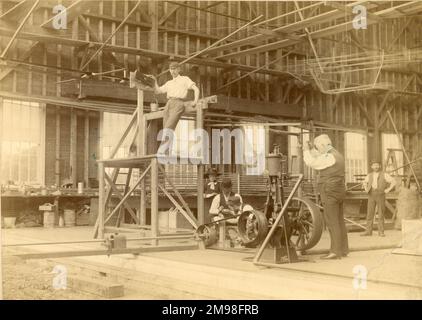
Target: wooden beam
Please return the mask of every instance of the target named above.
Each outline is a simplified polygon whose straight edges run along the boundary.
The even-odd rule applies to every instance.
[[[70,118],[71,118],[70,131],[70,168],[71,172],[70,173],[70,177],[73,185],[73,189],[77,187],[77,169],[78,171],[77,164],[77,115],[74,109],[72,107]]]
[[[338,3],[334,1],[326,1],[325,4],[325,6],[331,7],[340,11],[343,12],[347,13],[347,14],[355,16],[355,13],[353,13],[353,7],[348,6]],[[368,11],[366,13],[368,21],[369,20],[373,20],[378,23],[384,22],[384,19]]]
[[[91,41],[87,41],[65,37],[60,37],[42,28],[41,28],[32,25],[31,30],[20,32],[17,37],[18,39],[22,39],[41,42],[51,44],[60,44],[73,47],[81,47],[90,46],[94,48],[100,47],[104,44]],[[165,60],[171,57],[175,60],[182,61],[186,57],[182,55],[165,53],[151,50],[107,44],[103,47],[103,52],[109,51],[119,53],[124,53],[152,58]],[[191,64],[201,65],[219,68],[234,68],[240,71],[253,71],[256,67],[239,64],[222,62],[214,59],[204,58],[195,58],[190,61]],[[4,21],[0,21],[0,35],[5,36],[11,36],[14,32],[14,26],[6,23]],[[273,69],[262,69],[257,73],[279,76],[286,76],[285,72],[280,71]]]
[[[394,39],[390,42],[389,41],[388,46],[386,50],[388,53],[390,50],[394,45],[397,41],[401,37],[404,32],[409,26],[412,22],[413,22],[414,18],[413,16],[409,18],[407,22],[403,27],[396,35]]]
[[[108,222],[111,218],[117,211],[120,207],[121,205],[125,205],[126,207],[126,201],[138,186],[144,179],[146,174],[150,170],[151,166],[150,164],[140,176],[138,179],[128,192],[122,197],[120,201],[104,221],[104,224]],[[99,161],[99,163],[103,164],[106,162]],[[104,172],[103,176],[106,180],[106,176]],[[138,220],[135,214],[135,221],[140,222],[136,221]]]
[[[115,35],[120,28],[125,24],[127,20],[136,10],[139,6],[141,4],[141,0],[139,0],[128,14],[121,22],[118,26],[109,36],[100,46],[97,50],[90,58],[81,68],[81,70],[85,69],[89,64],[103,49],[107,44]]]
[[[98,207],[98,214],[97,218],[96,225],[94,228],[94,238],[104,238],[105,215],[105,179],[104,175],[105,173],[104,169],[104,165],[101,161],[98,164],[98,173],[99,187],[98,194],[99,192]]]
[[[360,100],[359,96],[358,96],[355,94],[354,93],[355,98],[358,103],[357,104],[360,110],[363,114],[367,120],[368,123],[372,126],[374,125],[374,121],[373,120],[370,116],[367,111],[364,107],[364,106]]]
[[[217,95],[217,102],[209,106],[210,109],[224,111],[229,108],[235,112],[242,112],[252,114],[260,114],[268,116],[282,116],[298,118],[301,118],[301,113],[297,105],[293,104],[270,102],[255,101],[247,99],[238,98],[225,96],[226,95]],[[89,98],[93,99],[105,96],[111,100],[121,101],[125,100],[129,101],[133,101],[133,109],[126,109],[130,112],[133,112],[137,99],[137,91],[125,86],[108,82],[102,82],[94,80],[88,80],[83,82],[83,93],[90,94]],[[147,91],[143,91],[144,104],[156,101],[152,92]],[[66,89],[67,86],[62,88],[63,94],[68,95],[72,92],[75,94],[78,92],[76,86],[70,82],[68,87],[73,86],[72,91]],[[160,95],[158,97],[160,103],[165,103],[166,101],[164,96]]]
[[[90,126],[89,111],[87,110],[85,111],[84,126],[84,180],[85,188],[89,188],[89,156],[90,152],[89,148],[90,132]]]
[[[23,0],[8,10],[0,16],[0,20],[6,20],[16,22],[21,22],[24,17],[28,11],[35,2],[35,0]]]
[[[71,4],[70,6],[66,7],[66,21],[69,25],[73,20],[78,18],[82,13],[89,11],[90,10],[88,9],[93,7],[92,1],[78,0],[77,1]],[[54,29],[53,22],[57,17],[58,16],[62,14],[63,13],[59,13],[54,16],[42,24],[41,23],[41,27],[45,28]]]
[[[288,33],[280,31],[275,31],[268,29],[257,27],[250,27],[252,28],[250,29],[259,34],[269,36],[273,38],[280,38],[280,37],[289,39],[294,40],[301,40],[301,36],[294,33]]]
[[[170,9],[171,10],[167,13],[159,20],[158,25],[163,25],[172,15],[176,13],[176,11],[180,9],[180,6],[175,4],[174,3],[174,7]],[[183,3],[186,3],[186,1],[183,1]]]
[[[60,149],[61,145],[60,141],[61,137],[61,124],[60,107],[56,105],[56,133],[55,140],[56,138],[55,149],[55,182],[56,186],[60,187],[60,165],[61,161],[60,156]]]
[[[227,54],[223,54],[216,57],[218,59],[228,59],[237,58],[245,55],[276,50],[285,47],[291,46],[300,42],[298,41],[288,39],[284,39],[266,44],[235,52]],[[316,39],[333,35],[343,32],[352,27],[352,20],[332,26],[325,27],[310,33],[313,39]],[[403,10],[406,9],[406,13],[410,14],[412,10],[419,12],[422,10],[422,3],[411,2],[411,3],[402,4],[392,8],[382,10],[374,13],[376,15],[383,18],[389,18],[391,15],[391,9],[399,9]],[[248,38],[233,42],[227,45],[218,46],[219,51],[228,50],[226,47],[234,48],[246,45],[250,45],[271,39],[269,37],[263,38],[258,37],[253,42],[247,41]],[[318,20],[328,16],[328,20],[324,20],[327,22],[333,19],[341,18],[341,16],[329,15],[330,11],[317,16],[306,19],[300,27],[299,29],[316,24]],[[297,23],[292,23],[285,27],[279,27],[288,29],[293,28],[297,28]],[[307,38],[307,35],[304,34],[300,36],[304,42]],[[368,25],[376,23],[373,20],[369,20]],[[353,6],[353,3],[350,3],[349,6]],[[277,28],[276,30],[281,30]]]
[[[384,107],[385,107],[389,97],[391,96],[392,92],[393,91],[388,91],[384,96],[384,97],[381,103],[378,108],[378,117],[380,117],[380,116],[383,111]]]
[[[28,59],[29,59],[36,49],[40,48],[43,45],[39,42],[34,42],[29,49],[25,51],[22,55],[19,56],[18,60],[24,61]],[[7,67],[1,72],[0,73],[0,81],[4,79],[10,72],[14,70],[14,67]],[[20,65],[17,62],[16,66]]]
[[[113,210],[109,217],[106,219],[109,220],[110,218],[117,210],[118,209],[122,207],[122,205],[126,208],[134,220],[135,222],[139,224],[139,221],[136,215],[136,214],[126,201],[121,201]],[[122,195],[115,185],[112,178],[109,177],[107,173],[105,173],[104,176],[110,188],[119,199],[121,200],[129,193],[127,192]]]
[[[383,115],[379,122],[379,127],[380,129],[388,118],[388,113],[392,111],[394,108],[395,107],[393,103],[387,108],[387,109],[385,113]]]
[[[416,117],[417,119],[418,122],[422,114],[422,106],[419,106],[419,109]]]
[[[156,238],[159,234],[159,219],[158,214],[159,216],[158,207],[159,209],[158,203],[159,199],[158,195],[159,179],[159,171],[158,166],[159,168],[158,160],[155,158],[151,160],[150,168],[151,178],[150,186],[151,208],[151,235]],[[151,244],[157,247],[158,243],[158,240],[154,239]]]
[[[136,107],[135,105],[129,104],[117,103],[115,102],[111,103],[102,101],[98,101],[90,100],[81,101],[77,99],[72,99],[63,97],[51,96],[45,96],[30,94],[32,95],[24,94],[13,93],[6,91],[0,91],[0,96],[9,99],[13,99],[32,102],[36,102],[56,105],[66,107],[78,109],[97,111],[102,111],[117,112],[129,114],[132,114]]]
[[[35,2],[27,13],[22,20],[16,29],[11,38],[4,49],[3,50],[1,55],[0,58],[4,59],[6,56],[11,46],[24,26],[26,22],[29,18],[37,6],[40,0],[36,0]]]
[[[337,10],[332,10],[334,11],[325,12],[319,15],[309,18],[304,21],[300,21],[291,23],[271,30],[277,32],[291,33],[293,32],[302,30],[303,28],[312,26],[318,23],[322,23],[326,22],[340,18],[345,15]],[[271,40],[271,36],[263,35],[254,35],[226,44],[222,45],[212,50],[210,50],[209,54],[213,54],[224,51],[237,48],[248,45],[255,45],[267,40]],[[300,35],[303,37],[306,35]]]
[[[96,42],[101,42],[101,41],[98,37],[94,31],[89,25],[85,18],[83,16],[79,16],[78,18],[82,26],[88,31],[90,38],[90,40],[92,40]],[[105,51],[104,53],[104,57],[110,60],[109,62],[111,62],[115,64],[118,64],[118,62],[116,58],[112,52]],[[88,49],[89,47],[87,46],[86,48]],[[81,66],[82,67],[83,63]]]

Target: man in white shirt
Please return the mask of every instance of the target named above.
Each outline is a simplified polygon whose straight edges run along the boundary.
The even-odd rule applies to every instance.
[[[309,146],[304,143],[304,160],[305,164],[318,171],[318,188],[324,209],[324,219],[330,234],[331,243],[330,252],[328,255],[322,257],[322,259],[339,259],[348,255],[349,251],[348,244],[347,230],[345,225],[343,211],[343,200],[345,196],[345,168],[344,157],[332,146],[330,138],[324,134],[314,138],[314,145],[316,149],[309,150]]]
[[[237,197],[239,198],[241,203],[243,203],[242,197],[238,194],[233,192],[232,189],[232,183],[230,179],[231,178],[223,178],[222,182],[221,183],[222,192],[219,194],[215,195],[211,204],[211,206],[209,212],[210,215],[214,216],[213,220],[226,210],[226,211],[231,210],[229,202],[230,197]]]
[[[174,130],[186,107],[195,107],[199,98],[199,89],[189,77],[180,75],[180,65],[176,62],[170,62],[169,69],[172,76],[172,80],[167,81],[164,85],[160,86],[155,81],[155,92],[158,94],[162,94],[166,93],[168,101],[165,107],[163,121],[163,129],[170,129]],[[194,90],[194,101],[185,101],[188,94],[188,90]]]
[[[390,175],[386,173],[381,170],[381,163],[377,160],[373,160],[371,163],[372,172],[365,177],[363,184],[365,190],[368,194],[367,217],[367,230],[360,236],[371,236],[372,234],[374,215],[375,217],[375,207],[379,208],[378,209],[378,232],[379,236],[384,237],[384,223],[385,201],[385,195],[391,191],[395,187],[396,183],[394,179]]]

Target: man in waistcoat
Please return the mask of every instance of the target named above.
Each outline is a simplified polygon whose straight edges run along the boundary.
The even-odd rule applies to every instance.
[[[381,163],[377,160],[371,161],[371,166],[372,172],[367,175],[363,183],[365,191],[368,193],[367,218],[367,230],[360,236],[371,236],[372,234],[374,215],[375,217],[375,208],[378,207],[378,232],[379,236],[384,237],[384,223],[385,201],[385,195],[391,191],[395,187],[396,183],[394,179],[390,175],[386,173],[381,170]]]
[[[332,145],[330,138],[326,134],[322,134],[314,139],[314,145],[315,149],[310,150],[309,144],[304,144],[304,161],[306,165],[318,171],[318,188],[324,209],[324,219],[330,235],[331,243],[330,251],[328,255],[321,257],[323,259],[340,259],[347,256],[349,252],[347,232],[344,220],[343,209],[343,202],[345,195],[345,163],[344,158]]]
[[[218,215],[222,213],[231,211],[229,200],[232,197],[238,197],[241,203],[243,203],[242,197],[238,194],[232,191],[232,183],[230,178],[223,178],[221,183],[221,187],[222,191],[213,198],[209,212],[210,215],[214,216],[215,219]]]

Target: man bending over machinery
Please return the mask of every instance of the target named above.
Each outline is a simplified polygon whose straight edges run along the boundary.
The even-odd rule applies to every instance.
[[[214,197],[209,212],[210,216],[211,215],[215,217],[211,220],[217,220],[219,215],[225,215],[230,214],[232,210],[230,209],[229,204],[229,198],[234,196],[239,198],[241,203],[243,202],[242,197],[238,194],[234,193],[232,190],[232,181],[228,178],[223,178],[222,183],[221,181],[222,192]]]

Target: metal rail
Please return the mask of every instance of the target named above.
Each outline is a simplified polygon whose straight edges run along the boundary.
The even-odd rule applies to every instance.
[[[84,243],[102,243],[106,242],[106,239],[92,239],[88,240],[82,240],[68,241],[50,242],[28,243],[6,244],[2,245],[2,247],[13,247],[28,246],[51,245],[73,244]],[[130,238],[126,239],[126,241],[137,241],[156,240],[154,239],[161,240],[187,239],[192,238],[193,238],[193,233],[183,235],[165,236],[152,237]]]

